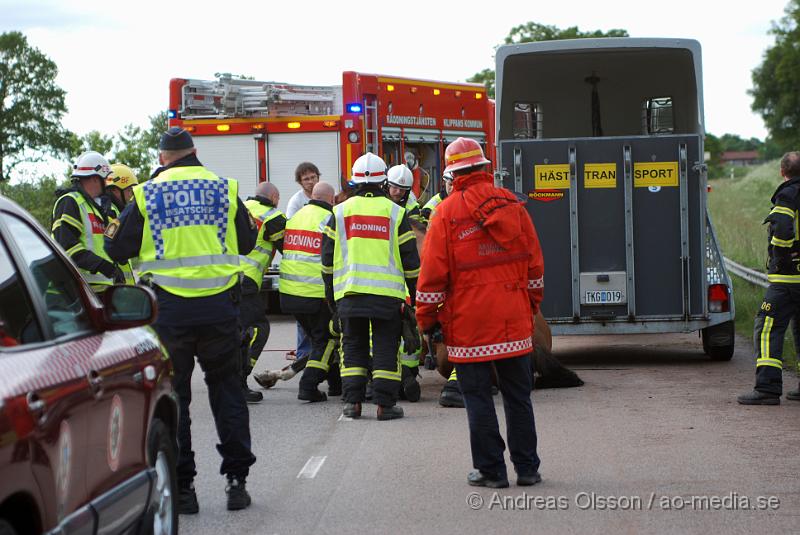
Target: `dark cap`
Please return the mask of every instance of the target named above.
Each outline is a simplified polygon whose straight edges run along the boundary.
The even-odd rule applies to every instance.
[[[192,148],[194,147],[193,141],[191,135],[185,130],[179,127],[171,127],[160,137],[159,148],[161,150],[180,150]]]

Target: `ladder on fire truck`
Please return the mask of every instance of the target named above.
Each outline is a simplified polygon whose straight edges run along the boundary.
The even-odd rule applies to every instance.
[[[235,78],[226,73],[218,76],[216,81],[189,79],[182,89],[182,107],[180,111],[181,117],[185,119],[216,119],[251,117],[271,117],[340,115],[342,111],[341,98],[341,86],[309,86],[250,80]]]

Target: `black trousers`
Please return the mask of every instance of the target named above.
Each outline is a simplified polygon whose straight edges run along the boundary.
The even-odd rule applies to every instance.
[[[504,457],[505,444],[501,436],[491,390],[492,382],[492,365],[496,370],[506,418],[508,445],[512,462],[518,475],[531,475],[539,470],[540,460],[537,453],[537,436],[531,398],[532,374],[529,354],[521,356],[486,362],[455,364],[459,386],[461,390],[468,418],[473,466],[484,474],[494,478],[505,478],[507,473]]]
[[[782,395],[782,353],[785,333],[791,321],[800,311],[800,285],[794,284],[774,284],[769,285],[765,293],[764,299],[755,319],[754,334],[754,343],[756,362],[756,384],[755,389],[764,393]]]
[[[255,366],[260,355],[268,340],[270,332],[270,325],[267,318],[265,305],[256,285],[246,277],[242,287],[242,293],[240,307],[240,321],[243,332],[248,332],[248,329],[253,328],[249,339],[242,344],[242,371],[246,378]]]
[[[316,313],[294,314],[298,322],[311,340],[311,352],[305,363],[305,368],[298,387],[302,391],[316,390],[318,385],[327,377],[330,387],[340,382],[338,365],[335,361],[335,351],[336,341],[330,331],[330,323],[332,315],[327,305],[323,304]]]
[[[371,341],[373,389],[373,401],[379,405],[387,407],[395,405],[398,398],[401,376],[398,354],[402,326],[399,308],[396,316],[391,319],[382,319],[353,317],[341,318],[342,332],[343,363],[341,371],[344,396],[345,402],[364,402],[370,363],[370,341]]]
[[[209,400],[219,439],[217,450],[223,458],[219,473],[243,478],[248,475],[250,466],[255,463],[256,457],[252,454],[248,411],[240,381],[240,333],[237,318],[215,324],[191,326],[166,326],[156,324],[156,331],[167,349],[174,368],[174,386],[179,401],[178,444],[179,450],[177,476],[180,483],[190,483],[197,473],[191,439],[191,421],[189,409],[192,397],[191,388],[191,378],[196,358],[205,375]]]

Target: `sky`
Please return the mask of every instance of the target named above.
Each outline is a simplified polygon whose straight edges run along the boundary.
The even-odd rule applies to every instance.
[[[500,0],[482,3],[417,1],[391,2],[278,0],[251,2],[239,0],[209,1],[24,0],[0,0],[0,32],[21,30],[32,44],[53,59],[59,67],[58,84],[67,91],[66,127],[80,135],[94,129],[112,135],[129,123],[147,126],[147,117],[167,108],[170,78],[213,79],[216,72],[251,75],[256,79],[320,85],[341,85],[341,72],[349,70],[445,81],[462,81],[482,69],[494,66],[493,51],[514,26],[531,21],[563,28],[576,25],[582,31],[622,28],[633,37],[673,37],[698,39],[703,49],[706,130],[716,135],[730,133],[763,139],[767,133],[761,118],[750,110],[751,73],[775,39],[768,32],[772,22],[781,19],[787,0],[762,0],[748,5],[687,0],[672,0],[668,3],[639,0],[573,0],[524,2]]]

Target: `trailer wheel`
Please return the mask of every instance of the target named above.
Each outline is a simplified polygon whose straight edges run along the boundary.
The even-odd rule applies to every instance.
[[[702,329],[701,334],[704,352],[713,360],[720,361],[728,361],[733,357],[734,351],[735,330],[733,321],[729,321],[723,323]]]

